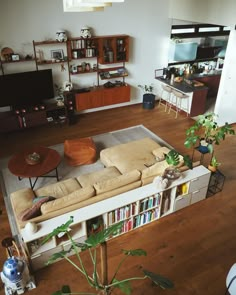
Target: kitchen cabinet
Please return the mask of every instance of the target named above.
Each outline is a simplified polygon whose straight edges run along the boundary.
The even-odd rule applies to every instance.
[[[195,79],[197,80],[204,83],[208,88],[207,98],[208,97],[216,97],[218,93],[219,84],[220,84],[221,75],[209,75],[207,76],[199,76]]]

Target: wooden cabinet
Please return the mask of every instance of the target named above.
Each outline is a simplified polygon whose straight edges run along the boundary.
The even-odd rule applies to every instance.
[[[98,59],[100,64],[110,64],[115,63],[128,62],[129,56],[129,36],[127,35],[115,35],[111,36],[106,36],[99,38],[99,57]]]
[[[208,88],[208,92],[207,97],[216,97],[218,93],[219,83],[220,83],[221,75],[212,75],[214,76],[209,75],[209,76],[198,77],[197,80],[204,83],[209,89]]]
[[[24,242],[31,261],[32,266],[34,270],[44,267],[46,262],[51,254],[61,250],[70,248],[71,241],[64,237],[58,238],[58,237],[50,239],[46,244],[41,245],[41,241],[59,225],[67,222],[72,215],[74,222],[71,227],[71,235],[76,242],[83,242],[89,236],[92,223],[97,220],[102,223],[102,226],[107,227],[119,221],[124,221],[123,227],[119,234],[125,233],[131,230],[135,230],[140,227],[150,222],[152,222],[173,212],[206,198],[206,193],[211,173],[208,169],[203,166],[199,166],[191,170],[185,171],[179,179],[173,180],[168,188],[164,190],[160,189],[153,183],[137,188],[121,194],[81,208],[44,221],[38,224],[38,231],[33,234],[29,233],[26,229],[21,229],[20,234]]]
[[[130,88],[129,84],[124,86],[119,86],[111,88],[99,87],[94,88],[96,89],[92,89],[88,92],[80,93],[75,94],[75,98],[76,110],[80,111],[88,109],[101,107],[103,106],[116,104],[120,103],[127,102],[130,100]]]
[[[46,105],[44,109],[36,111],[32,108],[26,109],[26,112],[22,112],[20,109],[18,114],[14,111],[5,112],[0,114],[0,133],[6,133],[10,132],[24,129],[47,124],[61,123],[65,123],[67,120],[67,106],[62,106],[60,107],[55,104],[49,104],[51,105]]]

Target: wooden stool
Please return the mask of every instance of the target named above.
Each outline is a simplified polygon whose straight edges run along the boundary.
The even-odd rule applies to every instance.
[[[162,84],[161,87],[162,85],[162,90],[161,95],[159,101],[159,105],[161,105],[161,104],[165,106],[165,113],[167,110],[167,108],[170,102],[170,98],[172,90],[172,88],[166,85]],[[164,98],[164,96],[165,94],[166,98]]]
[[[181,110],[186,111],[188,117],[189,113],[189,96],[179,91],[175,90],[173,90],[172,93],[173,94],[171,98],[170,105],[168,113],[170,113],[171,110],[175,112],[176,116],[174,117],[177,118],[178,114],[179,111]],[[185,108],[182,104],[182,102],[185,98],[186,102],[186,106]],[[173,105],[176,108],[172,108]]]
[[[64,155],[68,165],[73,166],[89,164],[94,163],[96,160],[96,147],[94,143],[92,138],[88,137],[89,138],[84,138],[68,140],[65,140],[64,145]]]

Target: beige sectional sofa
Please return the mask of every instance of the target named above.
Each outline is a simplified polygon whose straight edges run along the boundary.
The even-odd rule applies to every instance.
[[[161,175],[168,166],[164,158],[164,153],[168,152],[169,148],[161,146],[153,140],[149,138],[142,139],[130,142],[102,150],[100,154],[100,159],[105,167],[98,171],[65,180],[34,190],[28,188],[22,189],[11,194],[11,201],[17,224],[19,228],[23,228],[28,221],[37,223],[91,204],[102,200],[128,191],[134,189],[152,182],[157,175]],[[36,197],[43,197],[42,196],[55,198],[42,204],[39,209],[40,213],[37,217],[22,218],[22,212],[30,212],[34,207],[34,201]]]

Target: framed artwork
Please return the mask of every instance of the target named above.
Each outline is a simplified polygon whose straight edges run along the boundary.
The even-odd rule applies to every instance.
[[[54,60],[63,60],[64,58],[64,56],[63,49],[59,49],[55,50],[51,50],[51,58]]]

